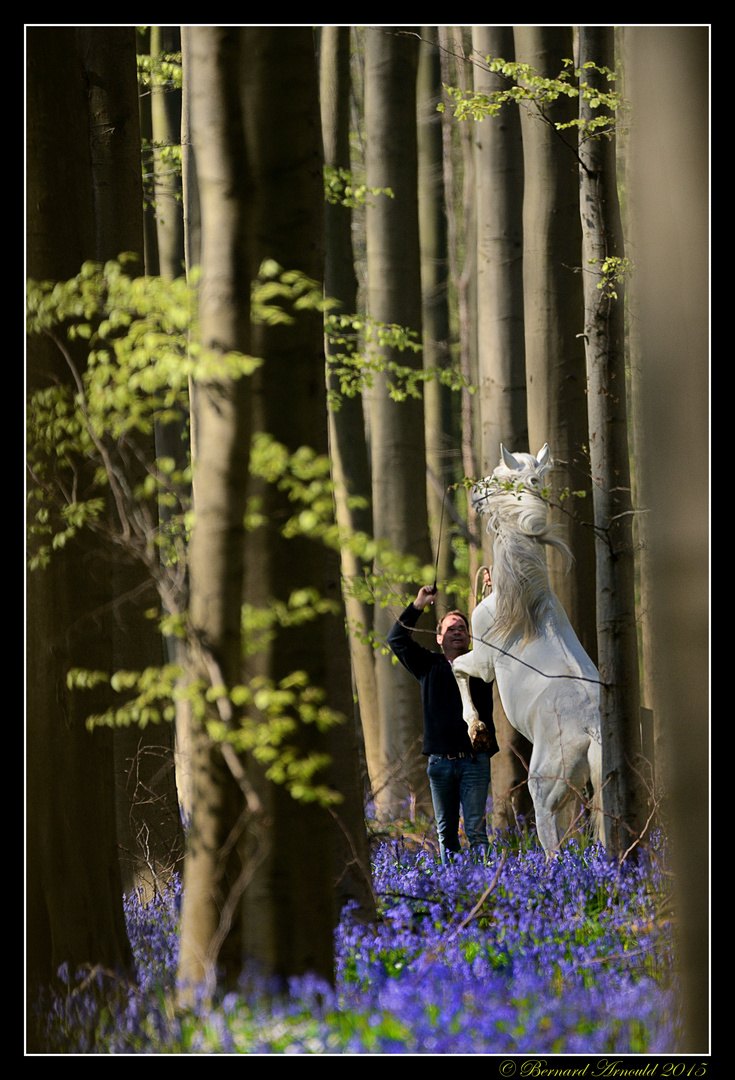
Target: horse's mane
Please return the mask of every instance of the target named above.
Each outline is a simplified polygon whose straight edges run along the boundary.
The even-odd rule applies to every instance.
[[[517,468],[512,468],[503,462],[482,486],[482,494],[477,499],[477,512],[488,515],[487,531],[494,534],[493,590],[496,597],[496,619],[494,630],[505,644],[519,637],[525,640],[538,636],[544,621],[554,609],[555,601],[550,585],[546,561],[546,546],[552,547],[560,553],[568,566],[572,561],[571,552],[555,525],[548,523],[548,505],[541,492],[541,478],[551,465],[542,465],[530,455],[516,454],[513,460]]]

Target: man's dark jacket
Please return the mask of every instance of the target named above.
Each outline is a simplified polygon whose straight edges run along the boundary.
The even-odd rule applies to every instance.
[[[463,716],[460,692],[450,664],[444,655],[419,645],[414,638],[413,630],[422,612],[411,602],[388,633],[387,643],[400,662],[420,683],[423,711],[424,729],[422,751],[423,755],[442,754],[454,756],[461,752],[472,754],[472,746]],[[489,751],[492,756],[498,749],[494,734],[492,686],[479,679],[470,677],[470,692],[479,716],[491,734],[494,748]]]

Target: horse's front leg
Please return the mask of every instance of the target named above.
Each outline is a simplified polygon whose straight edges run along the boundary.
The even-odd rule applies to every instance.
[[[469,681],[470,676],[476,674],[473,662],[474,654],[470,652],[456,658],[452,663],[453,672],[458,685],[463,707],[463,718],[468,725],[478,720],[478,715],[470,694]]]
[[[469,736],[475,751],[480,752],[487,750],[493,741],[493,737],[484,723],[480,719],[471,696],[469,680],[470,676],[484,678],[483,674],[477,669],[475,652],[470,652],[455,659],[452,664],[453,671],[458,685],[462,702],[463,717],[468,727]]]

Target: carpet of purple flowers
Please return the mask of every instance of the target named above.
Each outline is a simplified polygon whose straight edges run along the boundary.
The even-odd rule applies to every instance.
[[[667,915],[669,883],[660,850],[620,869],[608,862],[599,848],[570,846],[548,864],[538,848],[494,842],[484,866],[463,855],[444,867],[429,852],[386,841],[376,847],[373,871],[382,919],[374,926],[360,925],[346,910],[337,932],[337,980],[334,990],[307,978],[293,981],[288,996],[264,995],[255,1000],[231,993],[215,1008],[182,1010],[173,1003],[181,883],[176,878],[162,895],[144,906],[134,895],[126,899],[126,913],[139,976],[133,987],[100,975],[67,980],[66,992],[43,1002],[49,1050],[65,1053],[197,1053],[386,1054],[671,1053],[677,1050],[679,1030],[672,923]]]

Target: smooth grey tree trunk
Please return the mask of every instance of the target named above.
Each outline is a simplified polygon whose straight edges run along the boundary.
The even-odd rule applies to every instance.
[[[520,117],[517,106],[509,102],[497,116],[476,123],[474,139],[477,204],[477,325],[480,409],[481,476],[488,476],[500,462],[500,443],[510,450],[528,448],[528,421],[526,403],[525,340],[523,270],[523,216],[524,170]],[[497,691],[494,696],[494,719],[499,748],[491,763],[494,829],[514,829],[521,816],[526,824],[532,820],[533,808],[527,785],[531,746],[507,721]],[[474,90],[488,94],[505,87],[484,62],[488,56],[513,61],[515,47],[512,27],[472,27]],[[484,564],[492,566],[492,537],[485,532],[482,536]]]
[[[373,535],[370,469],[362,394],[351,396],[341,394],[338,408],[329,408],[330,449],[337,521],[348,536],[358,533]],[[365,594],[365,573],[369,568],[347,543],[341,549],[342,576],[353,677],[363,738],[368,777],[378,778],[380,770],[380,733],[374,653],[370,636],[373,625],[373,609]],[[351,28],[324,26],[320,35],[320,95],[325,161],[326,166],[351,170],[350,119],[351,85],[350,73]],[[339,312],[346,314],[358,313],[358,293],[352,238],[352,214],[349,206],[325,203],[325,295],[339,302]],[[340,394],[339,379],[329,367],[326,381],[331,392]],[[327,341],[327,357],[342,348]]]
[[[596,659],[595,580],[595,556],[592,532],[591,485],[588,452],[586,374],[583,332],[584,319],[578,177],[574,128],[559,134],[530,107],[522,111],[524,162],[524,313],[526,329],[526,366],[529,448],[534,455],[547,441],[558,465],[551,477],[553,502],[557,504],[564,489],[586,492],[586,497],[571,496],[551,518],[562,525],[575,559],[573,570],[567,574],[555,553],[548,558],[551,582],[589,656]],[[563,70],[563,60],[573,57],[572,28],[563,26],[539,27],[514,27],[516,61],[532,65],[539,75],[554,78]],[[544,111],[551,123],[577,119],[577,100],[560,98]]]
[[[152,137],[154,146],[153,155],[155,211],[159,267],[161,275],[173,279],[181,276],[185,271],[184,227],[181,172],[171,163],[170,148],[181,145],[182,107],[182,95],[179,89],[166,85],[157,85],[152,89],[151,112]],[[181,28],[153,26],[151,30],[151,54],[155,56],[174,54],[181,51]]]
[[[368,315],[375,320],[399,325],[420,334],[421,324],[421,292],[417,192],[416,101],[417,39],[398,27],[377,27],[365,31],[365,102],[367,187],[392,189],[395,197],[376,196],[367,207]],[[386,378],[378,375],[370,395],[370,429],[374,530],[377,541],[387,541],[398,554],[415,556],[427,568],[432,562],[426,503],[426,466],[423,402],[412,399],[398,403],[390,398]],[[405,813],[407,799],[428,802],[425,768],[421,755],[422,724],[420,702],[415,680],[387,655],[378,654],[376,667],[382,732],[382,773],[375,796],[378,814],[389,816]],[[404,606],[408,591],[424,583],[420,581],[394,591],[389,604],[376,609],[375,625],[378,639],[384,641],[392,623]],[[384,350],[383,358],[411,364],[410,355]]]
[[[199,341],[218,355],[234,350],[250,353],[250,296],[253,258],[246,211],[252,198],[251,166],[240,107],[242,69],[247,59],[245,31],[231,28],[195,27],[187,29],[187,67],[183,76],[189,81],[190,135],[197,171],[202,231],[199,297]],[[244,572],[244,530],[251,423],[250,388],[244,378],[197,381],[192,402],[197,435],[194,461],[194,523],[190,551],[191,675],[229,687],[240,683],[242,650],[241,615]],[[255,829],[245,832],[244,812],[257,817],[260,807],[254,801],[247,807],[230,766],[200,720],[192,718],[187,746],[192,802],[185,869],[178,979],[185,996],[201,986],[212,992],[221,971],[225,986],[235,986],[241,970],[242,952],[240,905],[244,879],[256,857],[250,849],[244,867],[241,856]],[[212,719],[228,719],[212,707]]]
[[[624,282],[606,283],[603,268],[606,259],[625,257],[617,189],[616,146],[614,132],[602,138],[580,140],[580,208],[583,237],[583,272],[585,303],[584,338],[587,358],[588,408],[596,551],[596,582],[599,672],[602,684],[600,697],[606,846],[609,857],[621,859],[643,833],[646,813],[642,756],[634,562],[625,365]],[[579,27],[580,68],[589,62],[613,71],[615,64],[614,27]],[[605,76],[589,67],[582,78],[603,93],[609,86]],[[587,123],[598,115],[583,95],[580,100],[580,118]]]
[[[445,369],[451,365],[450,334],[448,228],[443,166],[443,140],[442,119],[437,107],[441,97],[441,60],[438,45],[438,27],[422,27],[417,74],[419,213],[423,310],[422,330],[424,367],[430,371]],[[457,479],[457,449],[461,438],[458,423],[460,401],[453,401],[456,392],[436,378],[431,378],[424,386],[425,432],[427,459],[427,501],[434,559],[440,591],[435,607],[437,620],[457,603],[442,587],[453,578],[452,511],[455,497],[450,485]]]
[[[650,535],[652,574],[652,610],[659,662],[658,676],[665,744],[666,807],[673,839],[671,850],[675,876],[679,957],[684,1003],[684,1053],[702,1055],[710,1052],[710,816],[711,812],[710,671],[710,492],[709,169],[709,31],[707,27],[652,27],[625,27],[627,89],[633,105],[635,147],[630,172],[636,216],[633,257],[644,368],[642,374],[645,451],[637,465],[647,473],[646,487],[650,494]]]

